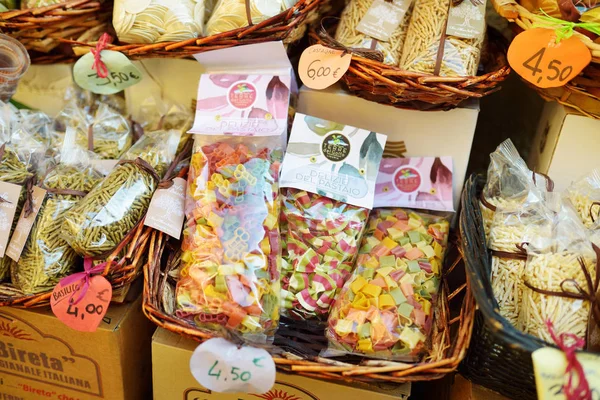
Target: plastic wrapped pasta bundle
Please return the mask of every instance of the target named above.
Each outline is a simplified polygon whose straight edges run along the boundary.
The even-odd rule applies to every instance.
[[[482,46],[484,41],[485,33],[474,39],[467,39],[445,35],[446,24],[450,13],[450,0],[416,0],[407,33],[399,67],[405,70],[427,74],[436,74],[436,64],[439,64],[439,76],[473,76],[477,74]],[[444,53],[438,62],[440,50]]]
[[[375,0],[352,0],[346,6],[341,16],[336,32],[335,39],[345,46],[349,47],[373,49],[381,51],[384,57],[383,63],[395,66],[399,64],[400,56],[404,43],[411,12],[409,11],[405,13],[400,23],[393,33],[388,41],[379,41],[357,30],[358,26]]]
[[[352,278],[346,283],[332,308],[326,331],[330,349],[377,358],[415,360],[419,358],[426,349],[426,343],[431,330],[439,286],[444,255],[447,247],[449,224],[445,218],[395,208],[375,210],[369,221],[369,226],[364,236]]]
[[[150,97],[140,106],[139,117],[140,124],[144,131],[163,130],[180,130],[182,134],[178,148],[177,153],[181,152],[185,146],[191,139],[191,135],[187,133],[192,126],[193,122],[193,116],[191,109],[187,108],[180,104],[171,103],[167,101],[163,101]]]
[[[250,25],[250,18],[252,24],[257,24],[282,12],[292,7],[296,4],[297,0],[267,0],[263,1],[253,0],[218,0],[215,6],[212,14],[206,25],[206,30],[207,36],[210,36],[240,28],[242,28]],[[246,9],[249,4],[249,10]]]
[[[139,222],[144,217],[153,194],[175,155],[176,148],[180,138],[180,131],[155,131],[146,134],[122,156],[117,166],[77,204],[66,212],[60,234],[78,254],[85,257],[97,257],[114,249]]]
[[[367,223],[369,213],[368,209],[337,201],[325,196],[291,188],[284,188],[282,192],[282,220],[284,221],[286,234],[283,238],[285,244],[282,267],[282,297],[283,311],[287,316],[298,319],[326,318],[339,290],[350,276],[358,250],[358,246]]]
[[[269,143],[271,139],[254,137],[252,143],[237,138],[201,145],[203,135],[196,138],[196,150],[192,157],[188,182],[187,222],[182,245],[182,268],[176,290],[178,316],[192,320],[200,328],[224,334],[228,333],[242,337],[248,341],[263,342],[273,337],[279,322],[281,250],[279,232],[278,176],[283,152]]]
[[[589,229],[594,227],[600,214],[600,170],[596,169],[584,177],[574,182],[566,191],[567,196],[570,201],[575,207],[580,218],[584,225]]]

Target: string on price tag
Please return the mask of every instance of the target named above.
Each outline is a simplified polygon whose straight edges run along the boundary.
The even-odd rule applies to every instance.
[[[304,85],[310,88],[320,90],[328,87],[339,81],[348,69],[351,61],[351,54],[346,53],[341,50],[332,49],[321,45],[314,45],[309,47],[302,53],[299,63],[299,74]]]
[[[521,33],[515,37],[508,51],[508,60],[512,68],[524,79],[536,86],[542,88],[561,87],[578,75],[591,61],[591,52],[576,36],[561,38],[554,29],[536,28]]]
[[[190,367],[192,374],[197,381],[206,388],[216,392],[241,392],[259,394],[267,393],[274,386],[276,370],[273,359],[266,350],[249,346],[240,347],[222,338],[214,338],[206,341],[197,347],[190,360]]]

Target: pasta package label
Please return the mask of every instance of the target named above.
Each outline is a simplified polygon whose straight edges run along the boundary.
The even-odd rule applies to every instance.
[[[176,239],[180,238],[184,220],[184,208],[186,188],[186,181],[182,178],[174,178],[173,185],[169,188],[156,190],[151,200],[145,220],[143,224],[163,232]]]
[[[213,135],[258,136],[278,136],[283,134],[287,131],[288,111],[290,96],[291,79],[290,75],[246,74],[203,74],[200,79],[196,108],[195,121],[190,133]]]
[[[468,39],[474,39],[482,36],[485,31],[485,22],[486,0],[463,0],[457,5],[451,5],[446,31],[447,35]]]
[[[390,2],[383,0],[374,0],[367,12],[356,27],[357,31],[380,41],[388,41],[394,33],[402,21],[413,0],[395,0]]]
[[[356,206],[371,209],[373,205],[376,181],[382,154],[387,137],[381,134],[358,128],[297,113],[294,122],[287,150],[282,167],[281,186],[303,190]]]
[[[33,206],[33,210],[29,216],[25,217],[25,209],[23,209],[5,254],[16,262],[18,262],[32,227],[43,203],[46,193],[44,189],[34,186],[32,198]]]
[[[381,162],[375,190],[375,196],[374,207],[402,207],[441,211],[454,211],[453,204],[453,165],[451,157],[415,157],[411,158],[384,158]]]
[[[4,257],[10,234],[11,228],[16,212],[17,206],[22,188],[21,186],[5,182],[0,182],[0,257]]]

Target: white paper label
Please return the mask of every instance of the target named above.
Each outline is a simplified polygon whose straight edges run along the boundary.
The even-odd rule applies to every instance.
[[[180,238],[184,220],[184,208],[186,188],[186,181],[182,178],[174,178],[172,187],[165,189],[158,189],[154,194],[150,203],[144,224],[145,225],[163,232],[176,239]]]
[[[266,350],[248,346],[244,346],[238,349],[238,346],[222,338],[214,338],[206,341],[198,346],[192,355],[190,361],[191,373],[200,384],[210,390],[217,392],[241,392],[259,394],[267,393],[273,386],[275,382],[276,369],[272,357]]]

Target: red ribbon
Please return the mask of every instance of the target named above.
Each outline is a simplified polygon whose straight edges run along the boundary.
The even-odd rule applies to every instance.
[[[73,298],[77,290],[74,290],[71,294],[69,301],[72,304],[78,304],[83,299],[89,288],[91,276],[99,274],[103,272],[107,263],[104,262],[92,267],[92,258],[84,258],[84,271],[70,275],[64,278],[59,282],[62,287],[65,287],[74,283],[80,282],[79,289],[79,297],[74,302]]]
[[[112,37],[108,33],[104,33],[98,41],[95,49],[91,49],[91,52],[94,56],[94,62],[92,66],[92,70],[96,70],[98,77],[103,78],[107,77],[109,71],[104,63],[101,59],[101,51],[105,49],[112,41]]]
[[[585,340],[571,333],[562,333],[557,337],[552,322],[548,319],[546,323],[548,330],[555,344],[564,352],[567,360],[567,365],[565,373],[568,375],[568,380],[563,386],[565,394],[567,400],[592,400],[592,394],[582,366],[576,357],[576,351],[584,348]],[[574,388],[574,379],[575,373],[578,377],[578,383]]]

